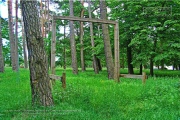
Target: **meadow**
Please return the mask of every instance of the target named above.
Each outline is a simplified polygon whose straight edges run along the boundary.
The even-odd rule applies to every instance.
[[[29,70],[23,69],[21,68],[19,72],[12,72],[10,68],[6,68],[4,73],[0,73],[0,120],[12,120],[47,120],[93,120],[180,120],[180,71],[155,70],[155,77],[148,77],[146,84],[142,84],[141,80],[122,78],[120,83],[117,83],[112,80],[107,80],[107,74],[105,69],[98,74],[94,74],[93,70],[88,68],[86,72],[81,72],[77,75],[73,75],[71,69],[66,69],[67,79],[67,85],[66,89],[62,89],[60,81],[56,81],[52,89],[54,101],[54,106],[48,107],[31,107],[31,93],[29,77]],[[60,68],[56,69],[56,74],[60,75],[65,71],[64,70]],[[121,73],[127,73],[127,69],[121,69]],[[138,73],[138,70],[135,70],[135,73]],[[148,74],[148,70],[144,70]]]

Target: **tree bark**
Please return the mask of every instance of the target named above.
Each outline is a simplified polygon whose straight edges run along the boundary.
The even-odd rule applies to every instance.
[[[109,79],[113,79],[114,77],[114,66],[112,54],[111,48],[110,39],[109,33],[108,26],[107,24],[102,24],[102,30],[103,34],[104,46],[106,61],[106,64],[108,73],[108,77]],[[100,0],[100,13],[101,19],[107,19],[107,14],[106,5],[106,1],[102,0]]]
[[[16,18],[15,29],[15,60],[16,66],[17,68],[15,69],[19,70],[19,62],[18,58],[19,60],[18,51],[18,0],[15,1],[15,5],[16,11],[15,9],[16,14]]]
[[[81,46],[80,50],[81,56],[81,67],[82,71],[85,71],[85,67],[84,54],[84,45],[83,41],[84,31],[83,26],[83,22],[80,22],[80,42]],[[83,18],[84,16],[84,8],[81,9],[80,17]],[[84,0],[81,0],[81,3],[84,7]]]
[[[128,69],[128,73],[130,74],[134,74],[132,62],[132,50],[130,46],[128,46],[130,42],[130,39],[129,42],[127,45],[127,55]]]
[[[76,54],[76,44],[74,36],[74,24],[73,26],[74,22],[72,21],[69,22],[70,26],[70,40],[71,52],[72,62],[73,74],[78,74],[77,57]],[[74,16],[73,4],[73,0],[69,0],[70,10],[70,16]]]
[[[16,61],[17,63],[16,57],[17,53],[16,55],[16,46],[15,48],[16,43],[14,37],[13,23],[12,12],[12,0],[8,0],[8,19],[9,23],[8,21],[9,27],[9,32],[10,46],[11,60],[12,66],[12,70],[17,71],[17,64]]]
[[[44,43],[42,35],[39,15],[38,8],[38,2],[34,0],[35,1],[31,1],[21,0],[21,2],[23,17],[25,31],[27,44],[28,49],[30,74],[30,80],[32,96],[32,104],[35,105],[49,106],[53,105],[53,100],[51,90],[50,82],[50,78],[48,74],[48,63],[46,53],[44,47]]]
[[[93,67],[96,74],[100,73],[99,72],[97,59],[95,54],[94,53],[94,49],[95,45],[94,40],[93,30],[93,26],[91,22],[89,23],[90,25],[90,29],[91,43],[93,55]],[[88,0],[88,8],[89,18],[92,18],[90,4],[91,6],[90,0]]]
[[[3,53],[3,49],[1,48],[3,48],[2,35],[1,22],[1,12],[0,15],[0,72],[4,72],[4,62]]]
[[[24,61],[24,67],[27,68],[28,68],[28,62],[27,58],[28,60],[27,55],[27,46],[25,38],[24,27],[23,17],[21,15],[22,19],[21,17],[22,29],[22,35],[23,47]]]

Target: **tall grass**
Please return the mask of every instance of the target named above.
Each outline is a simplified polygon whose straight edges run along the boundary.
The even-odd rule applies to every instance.
[[[104,120],[102,119],[109,120],[107,119],[114,120],[176,120],[180,119],[180,107],[179,94],[180,90],[179,85],[179,78],[174,75],[177,71],[172,71],[172,78],[169,73],[167,77],[150,77],[144,86],[140,80],[130,79],[125,78],[121,78],[121,83],[117,83],[112,80],[108,80],[106,70],[103,70],[100,74],[96,75],[90,68],[85,72],[81,72],[77,75],[73,75],[71,69],[66,70],[67,78],[67,88],[62,90],[60,81],[56,81],[56,82],[53,86],[53,90],[54,106],[46,108],[42,107],[31,107],[31,94],[29,78],[29,71],[24,69],[20,69],[19,73],[12,72],[10,68],[6,68],[5,73],[0,73],[0,119],[7,119],[20,120],[18,119],[29,120],[55,119],[72,120]],[[164,76],[163,75],[170,72],[168,71],[156,71],[160,76]],[[56,69],[56,74],[61,75],[63,71],[62,69]],[[125,69],[123,73],[126,73]]]

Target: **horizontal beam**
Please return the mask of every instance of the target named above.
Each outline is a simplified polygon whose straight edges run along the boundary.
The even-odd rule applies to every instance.
[[[72,16],[74,17],[70,16],[53,16],[54,21],[55,20],[60,20],[58,19],[65,20],[75,21],[88,22],[102,23],[105,24],[114,24],[114,25],[119,22],[115,21],[108,20],[98,19],[87,18],[83,18]]]
[[[120,74],[120,77],[129,78],[142,79],[143,77],[143,75],[138,75],[126,74]]]
[[[130,78],[138,79],[142,79],[142,83],[145,84],[147,77],[146,73],[144,72],[143,71],[142,75],[138,75],[126,74],[120,74],[119,77]]]
[[[61,80],[61,76],[58,76],[56,75],[51,74],[49,75],[51,79],[56,80]]]

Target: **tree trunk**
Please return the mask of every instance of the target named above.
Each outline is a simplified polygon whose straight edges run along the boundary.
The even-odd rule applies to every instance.
[[[98,66],[99,71],[102,71],[102,68],[100,59],[96,57]]]
[[[140,67],[140,69],[139,74],[142,75],[142,69],[143,67],[141,62]]]
[[[132,62],[132,51],[131,47],[127,45],[127,55],[128,69],[128,73],[130,74],[134,74]],[[130,39],[129,41],[128,45],[130,43]]]
[[[63,55],[63,68],[66,69],[66,48],[65,44],[66,32],[66,27],[64,22],[64,42]]]
[[[0,72],[4,72],[4,64],[3,51],[2,47],[3,47],[2,39],[2,35],[1,24],[1,12],[0,15]]]
[[[85,67],[84,56],[84,46],[83,39],[84,31],[83,26],[83,22],[80,22],[80,42],[81,46],[80,50],[81,56],[81,65],[82,71],[85,71]],[[84,8],[81,9],[80,17],[83,18],[84,16]],[[84,0],[81,0],[81,3],[84,7]]]
[[[109,33],[108,26],[107,24],[102,24],[102,30],[103,34],[104,46],[106,61],[106,64],[108,73],[108,77],[109,79],[113,79],[114,77],[114,66],[112,54],[111,48],[110,39]],[[106,5],[106,1],[102,0],[100,0],[100,13],[101,19],[107,19],[107,14]]]
[[[76,44],[74,36],[74,24],[73,26],[74,22],[72,21],[69,22],[70,26],[70,42],[71,50],[72,64],[73,72],[74,74],[78,74],[77,58],[76,53]],[[71,0],[69,0],[70,10],[70,16],[74,16],[73,3],[73,1]]]
[[[8,0],[8,17],[9,23],[8,21],[9,25],[9,34],[10,46],[11,60],[12,66],[12,70],[17,71],[17,64],[16,61],[17,63],[16,57],[17,53],[16,55],[16,46],[15,48],[16,43],[14,37],[13,23],[12,14],[12,0]]]
[[[96,74],[98,74],[99,73],[98,64],[96,57],[96,55],[94,53],[94,49],[95,45],[94,40],[93,30],[93,26],[91,22],[89,23],[90,25],[90,29],[91,43],[93,55],[93,67]],[[89,18],[92,18],[91,11],[91,9],[90,4],[91,6],[90,0],[88,0],[88,8]]]
[[[28,64],[27,55],[27,47],[25,38],[24,27],[23,17],[21,15],[22,19],[21,17],[22,29],[22,35],[23,47],[24,61],[24,67],[27,68],[28,68]]]
[[[153,65],[153,57],[151,57],[150,60],[150,75],[153,76],[154,76]]]
[[[53,105],[53,100],[51,90],[50,82],[50,78],[48,74],[48,63],[46,53],[44,47],[44,43],[42,35],[41,30],[40,20],[38,10],[38,2],[34,0],[35,1],[31,1],[21,0],[21,2],[23,17],[25,31],[27,44],[28,49],[30,74],[30,80],[32,95],[32,104],[35,105],[49,106]]]
[[[17,68],[15,69],[19,70],[19,62],[18,49],[18,0],[15,1],[15,5],[16,11],[15,9],[16,14],[16,18],[15,29],[15,62],[17,66],[16,65]]]

